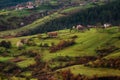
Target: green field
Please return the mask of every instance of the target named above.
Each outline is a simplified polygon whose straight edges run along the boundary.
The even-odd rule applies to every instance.
[[[61,67],[60,68],[54,71],[54,72],[64,70],[70,69],[71,70],[73,74],[77,75],[78,74],[85,75],[89,77],[91,77],[95,75],[100,77],[103,76],[120,76],[120,70],[113,69],[107,68],[97,68],[85,67],[85,66],[80,64],[76,65],[72,65],[64,68],[61,68],[64,67],[67,63],[68,65],[69,61],[66,62],[67,61],[63,62],[58,60],[61,56],[61,58],[65,58],[65,60],[69,58],[71,59],[70,61],[74,61],[75,59],[75,57],[92,56],[94,56],[95,57],[99,55],[96,53],[96,49],[102,49],[106,48],[110,46],[115,46],[118,48],[120,48],[120,40],[116,37],[119,37],[119,33],[120,34],[118,30],[119,30],[118,27],[110,27],[112,28],[104,29],[100,29],[96,30],[95,28],[88,30],[90,31],[86,30],[85,32],[77,32],[73,30],[71,33],[69,29],[67,29],[58,31],[58,36],[57,38],[53,38],[42,40],[42,37],[46,37],[48,35],[44,34],[41,34],[41,38],[38,38],[38,35],[27,36],[23,37],[13,38],[7,39],[7,41],[11,41],[12,43],[12,47],[13,48],[9,49],[9,55],[5,57],[1,56],[0,58],[0,62],[4,62],[3,63],[15,58],[15,54],[16,56],[26,51],[27,51],[31,50],[39,52],[40,55],[42,55],[41,59],[43,62],[47,62],[51,69],[53,69],[57,67]],[[54,44],[58,44],[59,41],[63,40],[67,40],[71,38],[72,36],[76,36],[75,35],[79,37],[75,39],[76,44],[72,46],[71,46],[53,53],[50,53],[48,48],[47,50],[47,48],[43,50],[42,49],[39,45],[42,43],[42,44],[46,43],[50,46],[54,41]],[[26,55],[22,55],[18,57],[24,60],[16,63],[15,64],[21,68],[27,68],[27,67],[36,63],[34,59],[36,57],[30,57]],[[18,50],[16,46],[16,43],[22,39],[30,39],[31,37],[36,44],[36,46],[31,46],[23,45],[26,47],[22,50]],[[108,59],[112,59],[110,58],[116,59],[114,58],[119,58],[120,54],[119,53],[120,51],[118,50],[117,50],[102,58]],[[29,72],[25,73],[30,75],[30,73]],[[0,39],[0,41],[4,40],[6,39]],[[54,61],[52,62],[50,61],[54,59]],[[109,45],[105,45],[108,44],[109,42]],[[115,71],[114,72],[114,73],[111,72]]]
[[[28,24],[24,26],[14,29],[2,31],[0,31],[0,80],[56,80],[92,80],[92,78],[95,80],[101,80],[102,78],[106,80],[111,77],[116,77],[120,78],[120,42],[120,26],[111,26],[107,28],[101,28],[101,26],[107,21],[101,21],[103,17],[107,14],[103,15],[102,13],[111,13],[109,11],[110,10],[112,9],[114,5],[111,2],[109,7],[102,2],[92,3],[88,3],[85,5],[81,5],[65,7],[64,9],[62,8],[52,12],[54,5],[54,7],[58,5],[58,4],[57,0],[52,0],[48,3],[52,5],[42,5],[34,9],[12,10],[0,10],[0,26],[1,28],[1,24],[17,26],[18,23],[22,21],[21,18],[32,18],[31,14],[32,15],[37,18],[35,20]],[[75,25],[75,26],[79,24],[84,25],[80,22],[88,23],[89,22],[84,22],[87,18],[83,16],[86,16],[88,13],[88,18],[89,18],[91,22],[93,18],[94,21],[94,11],[96,16],[99,11],[101,11],[101,15],[100,14],[99,18],[101,22],[96,24],[94,22],[92,23],[98,27],[89,28],[85,27],[83,28],[85,29],[81,30],[73,29],[72,26]],[[46,10],[50,10],[51,12],[51,13],[39,18],[37,15],[41,12]],[[49,31],[57,32],[57,36],[53,37],[49,37]],[[114,7],[113,11],[119,8],[118,6]],[[119,16],[117,11],[115,16]],[[114,24],[117,24],[119,20],[117,20]],[[114,13],[112,13],[108,16],[114,15]],[[70,0],[73,1],[78,1],[79,3],[79,0]],[[9,22],[12,18],[13,22]],[[110,18],[105,17],[106,20]],[[114,20],[112,17],[110,21]],[[79,76],[81,76],[81,79],[79,79]],[[115,4],[118,5],[117,1]],[[22,37],[16,37],[18,36],[16,35],[20,36]],[[93,17],[91,18],[89,17],[91,16]],[[8,24],[4,23],[8,22]],[[80,21],[78,20],[83,19]],[[106,10],[108,9],[108,12]],[[105,11],[104,9],[105,6]],[[92,11],[89,10],[94,10]],[[79,18],[76,17],[78,16]],[[21,33],[26,33],[24,34]]]

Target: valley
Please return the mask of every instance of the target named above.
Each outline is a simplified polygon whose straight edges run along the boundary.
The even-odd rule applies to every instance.
[[[60,0],[26,0],[14,3],[14,0],[10,3],[5,5],[0,5],[0,80],[120,80],[120,23],[120,16],[119,12],[120,8],[120,1],[116,0],[109,0],[111,1],[103,0],[64,0],[58,1]],[[0,0],[0,4],[4,3],[8,0]]]

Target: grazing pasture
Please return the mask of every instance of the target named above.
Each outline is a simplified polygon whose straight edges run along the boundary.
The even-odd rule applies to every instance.
[[[99,67],[99,66],[96,68],[90,65],[93,65],[94,61],[101,59],[101,61],[104,59],[119,58],[120,45],[119,35],[118,27],[108,27],[110,28],[102,29],[100,28],[99,30],[95,28],[91,28],[90,30],[85,30],[84,32],[72,31],[71,33],[69,29],[67,29],[56,31],[58,33],[57,37],[48,37],[48,34],[44,33],[45,34],[40,34],[29,36],[19,37],[4,39],[0,39],[0,42],[4,40],[6,41],[10,41],[12,46],[11,47],[10,49],[6,49],[5,47],[6,51],[2,53],[1,52],[0,60],[1,64],[5,63],[13,66],[13,64],[11,64],[11,62],[14,63],[14,67],[15,67],[15,65],[19,67],[19,69],[23,70],[24,69],[25,71],[17,73],[16,74],[19,75],[27,74],[31,75],[31,79],[32,78],[40,79],[44,77],[39,77],[43,74],[44,76],[44,73],[51,73],[48,75],[55,73],[58,71],[64,70],[71,69],[72,73],[77,75],[78,74],[84,75],[88,77],[97,76],[97,77],[110,76],[119,76],[120,71],[115,68],[109,69],[111,68],[106,67],[105,69],[104,66]],[[50,47],[54,46],[55,47],[59,45],[57,44],[61,45],[61,40],[64,47],[61,48],[56,51],[51,53],[50,51]],[[18,41],[22,41],[23,43],[23,48],[22,48],[19,50],[16,45]],[[71,41],[70,40],[74,39],[76,44],[68,46],[67,44],[63,43],[63,41],[67,43]],[[103,53],[98,53],[98,51],[104,51],[104,55]],[[27,44],[30,40],[30,44],[29,45]],[[30,45],[34,43],[36,44],[34,45]],[[110,50],[112,47],[113,49],[112,51]],[[105,51],[107,48],[109,51]],[[112,72],[115,71],[114,73],[109,73]],[[12,74],[15,74],[16,73],[13,71],[14,73]],[[39,74],[42,73],[41,75]],[[36,71],[37,69],[37,73]]]

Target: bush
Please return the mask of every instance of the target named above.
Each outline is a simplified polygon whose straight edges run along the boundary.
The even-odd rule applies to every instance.
[[[4,40],[0,42],[0,47],[8,48],[12,48],[10,47],[12,46],[10,41],[6,41]]]
[[[39,33],[37,36],[38,39],[41,39],[42,37],[41,33],[40,35]]]
[[[50,52],[53,53],[51,52],[56,52],[56,51],[66,48],[64,47],[68,47],[71,46],[75,44],[75,39],[71,39],[73,40],[66,40],[68,41],[64,40],[60,41],[58,44],[50,47]]]
[[[27,44],[29,46],[36,46],[36,43],[33,41],[28,41]]]
[[[0,53],[4,53],[6,50],[4,47],[0,47]]]
[[[21,55],[25,55],[30,57],[34,57],[40,54],[39,53],[37,50],[27,50],[28,51],[24,51],[22,54],[21,52]]]
[[[43,44],[41,43],[40,42],[39,47],[43,47]]]
[[[79,37],[76,35],[75,35],[71,37],[71,39],[75,39]]]
[[[48,43],[44,43],[43,47],[49,47]]]

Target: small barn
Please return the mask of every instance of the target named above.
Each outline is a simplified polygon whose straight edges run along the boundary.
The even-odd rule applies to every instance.
[[[48,37],[57,37],[58,35],[58,33],[56,32],[49,32],[47,33]]]

